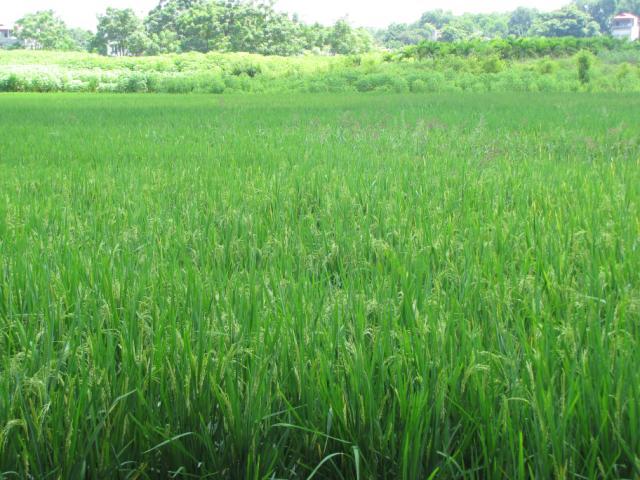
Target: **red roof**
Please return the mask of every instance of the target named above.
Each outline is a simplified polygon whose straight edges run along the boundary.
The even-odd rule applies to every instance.
[[[623,19],[634,18],[638,18],[636,15],[629,13],[624,12],[626,13],[621,13],[615,16],[614,18],[617,19]]]

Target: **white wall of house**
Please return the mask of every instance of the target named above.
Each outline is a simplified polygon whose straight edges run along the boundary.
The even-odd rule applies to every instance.
[[[7,46],[15,44],[18,41],[15,37],[11,28],[7,26],[0,24],[0,46]]]
[[[613,37],[632,41],[636,41],[640,39],[640,18],[630,14],[622,14],[615,17],[612,21],[611,33]]]

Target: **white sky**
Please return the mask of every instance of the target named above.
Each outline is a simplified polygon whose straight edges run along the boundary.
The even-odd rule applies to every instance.
[[[394,0],[276,0],[276,8],[291,13],[298,13],[304,21],[330,24],[347,15],[353,25],[360,26],[383,27],[394,22],[415,22],[424,11],[440,8],[459,14],[465,12],[491,12],[512,10],[518,6],[527,6],[545,10],[551,10],[569,3],[570,0]],[[0,0],[0,24],[11,24],[25,14],[39,10],[52,9],[71,26],[95,30],[96,16],[110,6],[120,8],[132,7],[142,16],[157,4],[159,0]]]

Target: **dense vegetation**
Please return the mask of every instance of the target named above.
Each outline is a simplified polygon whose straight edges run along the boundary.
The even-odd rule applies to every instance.
[[[241,0],[163,0],[148,15],[144,20],[137,17],[132,9],[109,8],[99,16],[95,35],[70,29],[50,10],[27,15],[17,22],[17,34],[20,42],[16,47],[25,46],[33,49],[54,50],[87,50],[103,54],[126,56],[155,55],[160,53],[197,52],[241,52],[283,56],[298,55],[304,52],[335,54],[357,54],[372,50],[374,41],[370,32],[362,28],[353,28],[344,19],[329,28],[318,24],[308,25],[274,10],[270,3]]]
[[[640,45],[608,39],[527,39],[484,42],[475,41],[451,44],[431,42],[408,48],[396,53],[325,57],[321,56],[281,57],[244,54],[194,53],[135,58],[110,58],[82,53],[57,53],[17,51],[0,53],[0,92],[131,92],[200,93],[382,92],[401,92],[494,91],[531,91],[564,92],[577,91],[612,92],[640,92]],[[586,66],[589,76],[580,75],[580,69]],[[580,63],[581,58],[589,61]]]
[[[181,96],[0,95],[0,438],[0,476],[23,478],[405,478],[637,478],[640,474],[640,278],[640,147],[637,128],[638,96],[609,95],[267,96],[243,97]]]
[[[286,56],[299,55],[306,52],[328,54],[359,54],[382,48],[394,50],[436,39],[447,42],[534,37],[595,37],[609,34],[611,17],[617,12],[624,11],[640,14],[640,0],[575,0],[563,8],[552,12],[541,12],[523,7],[507,13],[453,15],[445,10],[426,11],[414,24],[394,24],[379,31],[353,27],[343,19],[330,26],[304,24],[298,18],[275,10],[271,2],[259,0],[160,0],[144,19],[138,18],[132,9],[109,8],[99,16],[95,34],[77,29],[71,29],[50,10],[27,15],[17,22],[18,47],[28,47],[33,49],[90,51],[104,54],[132,56],[187,52],[239,52]]]
[[[485,57],[496,56],[504,60],[523,60],[542,57],[559,58],[573,55],[583,51],[599,54],[610,58],[612,53],[621,55],[640,63],[640,42],[630,42],[609,37],[602,37],[584,38],[570,37],[560,38],[529,37],[527,38],[511,38],[489,41],[475,40],[455,42],[450,43],[425,41],[415,46],[407,47],[396,52],[387,54],[386,59],[393,59],[414,58],[419,60],[429,58],[440,58],[450,56],[467,57]]]

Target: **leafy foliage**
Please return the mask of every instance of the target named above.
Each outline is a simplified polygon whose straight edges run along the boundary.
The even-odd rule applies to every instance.
[[[451,43],[439,42],[423,42],[419,45],[406,48],[394,55],[390,55],[388,59],[400,61],[408,58],[423,59],[453,56],[462,57],[491,55],[495,54],[504,59],[517,59],[538,58],[547,56],[560,57],[573,55],[582,50],[587,50],[595,54],[603,52],[628,52],[636,58],[640,57],[640,44],[602,36],[590,38],[548,38],[540,37],[518,38],[510,38],[488,41],[474,40]]]
[[[32,49],[55,50],[80,50],[87,45],[86,33],[78,30],[71,30],[66,25],[52,10],[48,10],[26,15],[16,22],[17,32],[17,36],[23,47]]]
[[[108,8],[105,14],[99,15],[97,31],[95,39],[95,44],[99,51],[104,54],[108,53],[122,56],[125,55],[141,55],[147,48],[148,44],[148,40],[141,21],[132,9],[124,9]]]
[[[531,30],[532,35],[547,37],[592,37],[600,34],[600,27],[587,12],[581,10],[577,7],[572,5],[553,12],[540,14],[533,23]]]
[[[640,13],[640,0],[577,0],[560,10],[544,13],[530,8],[519,8],[509,13],[455,15],[445,10],[426,11],[417,22],[406,24],[393,24],[384,29],[374,30],[353,27],[343,18],[330,27],[304,24],[295,15],[291,17],[275,10],[272,2],[264,0],[160,0],[144,19],[137,18],[131,9],[109,9],[99,17],[98,31],[93,41],[88,41],[87,32],[69,30],[49,11],[25,17],[23,34],[25,42],[38,48],[67,50],[89,48],[102,54],[131,55],[152,55],[186,52],[242,52],[282,56],[293,56],[305,53],[355,55],[372,51],[379,47],[396,50],[434,40],[451,43],[498,39],[510,40],[527,37],[567,37],[586,38],[608,33],[611,16],[618,11],[625,10]]]
[[[584,89],[576,71],[577,53],[592,51],[589,91],[640,91],[640,45],[601,37],[592,39],[521,39],[465,42],[452,44],[429,42],[397,54],[369,54],[350,56],[320,56],[280,57],[233,53],[187,53],[138,58],[111,58],[79,53],[10,52],[0,57],[0,91],[98,91],[121,92],[141,91],[174,93],[277,92],[327,92],[420,91],[437,92],[464,91],[537,91],[568,92]]]
[[[345,20],[340,20],[331,28],[318,25],[304,25],[296,19],[275,11],[270,3],[239,0],[162,0],[144,20],[145,33],[148,38],[144,52],[154,54],[163,53],[196,51],[205,53],[210,51],[259,53],[265,55],[293,56],[308,51],[324,51],[336,54],[355,54],[370,51],[373,47],[373,39],[365,29],[353,29]],[[139,26],[129,29],[129,36],[140,35]],[[131,48],[117,50],[131,53]],[[102,39],[102,52],[107,41]]]
[[[591,78],[592,55],[588,52],[582,52],[577,56],[578,76],[579,79],[582,84],[590,83]]]

